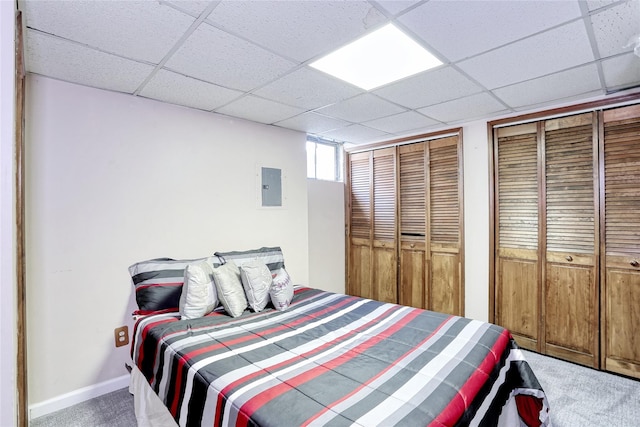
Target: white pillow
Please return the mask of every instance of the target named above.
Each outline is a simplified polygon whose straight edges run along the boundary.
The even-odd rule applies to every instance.
[[[277,310],[283,311],[288,308],[292,300],[294,294],[292,281],[286,270],[282,267],[278,272],[275,278],[273,278],[272,284],[269,292],[272,303]]]
[[[217,294],[213,280],[213,267],[208,261],[202,261],[197,263],[186,265],[184,276],[184,282],[179,303],[179,310],[182,319],[193,319],[201,317],[213,311],[218,304]]]
[[[237,317],[241,315],[248,306],[247,301],[241,281],[239,269],[234,262],[230,261],[225,264],[213,270],[214,281],[218,296],[227,313],[233,317]]]
[[[248,302],[249,306],[253,311],[258,312],[262,311],[269,301],[269,292],[272,282],[271,272],[265,263],[259,260],[255,260],[244,263],[240,268],[241,279]]]

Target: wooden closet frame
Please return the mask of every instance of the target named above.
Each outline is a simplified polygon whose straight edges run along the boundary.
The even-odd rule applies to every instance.
[[[540,121],[574,114],[590,112],[635,104],[640,100],[640,92],[605,99],[542,111],[487,122],[487,138],[489,146],[489,205],[490,209],[489,216],[490,233],[489,238],[489,322],[495,322],[495,271],[497,230],[495,226],[496,212],[496,202],[495,193],[497,154],[495,148],[495,136],[494,131],[498,128],[506,126]],[[601,217],[598,223],[600,242],[596,252],[604,253],[604,218]],[[600,187],[596,202],[603,203],[604,193],[604,171],[600,169],[599,178]],[[545,237],[543,227],[540,227],[539,233],[543,233],[539,251],[543,248]],[[542,186],[542,178],[539,173],[538,186]],[[544,209],[545,201],[541,203],[540,209]],[[604,274],[603,269],[599,267],[600,275]],[[539,286],[539,292],[543,292],[543,286]],[[602,294],[598,303],[602,305]],[[544,276],[539,279],[544,283]],[[601,162],[600,168],[604,168]],[[542,132],[539,127],[538,133]]]
[[[431,141],[451,136],[459,137],[460,151],[458,161],[458,168],[462,170],[464,149],[463,142],[463,128],[459,127],[410,136],[368,144],[360,145],[344,149],[345,153],[352,154],[374,150]],[[458,192],[463,196],[459,197],[460,253],[459,275],[461,288],[460,303],[460,310],[464,316],[465,310],[465,265],[464,210],[464,173],[459,173]],[[350,238],[349,231],[351,227],[350,221],[351,201],[349,190],[350,171],[346,155],[343,167],[345,207],[345,287],[348,286],[350,247]],[[400,246],[399,226],[396,230],[396,240]],[[399,203],[400,193],[396,190],[396,207]],[[400,219],[396,208],[395,219],[397,225]],[[399,170],[396,168],[396,180],[398,183]],[[373,201],[373,193],[369,198]],[[400,289],[396,295],[400,297]],[[426,229],[427,237],[430,231]],[[396,272],[398,272],[399,260]],[[395,249],[399,250],[399,246]]]
[[[26,74],[24,56],[23,16],[21,10],[16,10],[15,23],[15,114],[15,190],[16,240],[15,244],[16,268],[16,378],[17,415],[16,426],[25,427],[29,424],[27,392],[28,388],[27,369],[26,284],[25,234],[25,144],[24,140],[25,126],[25,82]]]

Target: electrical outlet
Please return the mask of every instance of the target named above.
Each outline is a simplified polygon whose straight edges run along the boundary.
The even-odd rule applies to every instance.
[[[124,325],[126,326],[119,327],[114,330],[115,341],[115,345],[116,347],[120,347],[128,344],[129,342],[128,330],[128,326]]]

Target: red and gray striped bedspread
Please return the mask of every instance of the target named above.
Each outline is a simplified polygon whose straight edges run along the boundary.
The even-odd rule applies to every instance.
[[[314,426],[413,426],[498,425],[499,418],[508,425],[520,416],[529,425],[545,425],[549,422],[547,400],[537,380],[508,332],[501,327],[478,321],[307,288],[299,288],[289,309],[284,312],[269,310],[258,313],[245,312],[239,319],[215,312],[200,319],[180,320],[176,312],[143,317],[136,325],[131,353],[134,361],[180,426],[264,426],[281,427],[305,425]]]

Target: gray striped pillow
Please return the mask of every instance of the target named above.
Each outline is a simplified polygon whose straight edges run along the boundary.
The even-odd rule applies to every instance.
[[[178,311],[184,280],[184,272],[187,265],[207,260],[213,268],[222,264],[217,256],[186,260],[177,260],[169,258],[160,258],[143,261],[133,264],[128,268],[135,291],[136,301],[139,309],[135,314],[147,314],[159,311]]]
[[[262,247],[262,248],[243,251],[217,252],[214,255],[220,258],[220,261],[224,263],[232,261],[239,267],[250,261],[258,260],[266,264],[270,271],[274,273],[284,267],[284,259],[282,251],[280,247]]]

